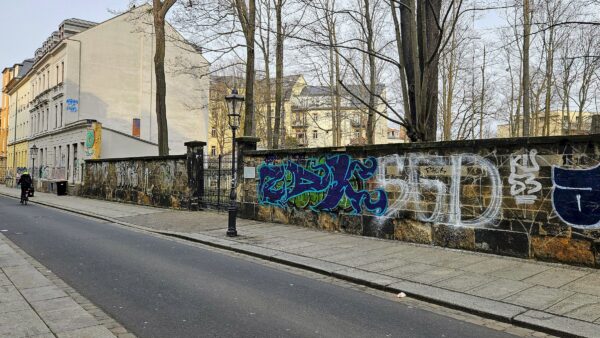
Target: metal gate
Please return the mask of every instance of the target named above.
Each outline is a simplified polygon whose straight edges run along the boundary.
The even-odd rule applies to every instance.
[[[226,210],[229,205],[229,197],[231,185],[231,170],[232,166],[231,159],[231,155],[222,155],[214,156],[204,155],[203,168],[203,172],[204,188],[200,197],[200,202],[203,207],[218,210]]]

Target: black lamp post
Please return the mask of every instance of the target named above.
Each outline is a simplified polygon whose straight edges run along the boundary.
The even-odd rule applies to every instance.
[[[231,172],[232,178],[231,185],[229,213],[227,236],[232,237],[237,236],[236,223],[236,215],[237,211],[236,194],[236,144],[235,140],[236,136],[236,131],[240,126],[241,117],[240,112],[241,105],[244,100],[244,96],[238,95],[238,90],[233,88],[230,95],[225,96],[228,109],[229,124],[232,130],[232,165]]]
[[[34,144],[30,149],[31,154],[30,154],[32,161],[32,181],[35,176],[35,161],[37,154],[38,149],[36,145]]]

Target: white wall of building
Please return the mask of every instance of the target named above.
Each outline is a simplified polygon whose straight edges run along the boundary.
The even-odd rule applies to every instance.
[[[155,109],[154,46],[154,37],[151,33],[152,26],[143,22],[151,19],[150,14],[139,14],[148,8],[144,6],[109,20],[73,36],[67,40],[67,56],[66,79],[68,99],[75,99],[79,101],[78,111],[66,113],[66,122],[72,122],[82,119],[96,119],[106,127],[125,133],[131,134],[133,118],[140,118],[141,139],[155,143],[158,139]],[[192,140],[206,141],[208,130],[208,76],[203,76],[208,70],[208,63],[201,54],[191,50],[181,42],[167,39],[165,64],[167,88],[167,114],[169,129],[169,145],[171,154],[185,153],[184,142]],[[184,64],[186,69],[195,69],[194,74],[178,72]],[[175,34],[172,28],[168,28],[169,36]]]
[[[102,135],[101,158],[117,158],[128,157],[151,156],[155,156],[158,152],[158,145],[139,139],[133,137],[113,130],[107,129],[103,126],[102,131]]]

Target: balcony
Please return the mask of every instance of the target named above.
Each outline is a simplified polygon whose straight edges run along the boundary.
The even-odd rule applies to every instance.
[[[292,127],[299,128],[307,128],[308,126],[306,119],[294,119],[292,122]]]

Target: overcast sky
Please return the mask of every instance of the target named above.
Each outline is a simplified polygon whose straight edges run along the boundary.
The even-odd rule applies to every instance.
[[[0,0],[0,31],[2,35],[2,40],[0,46],[0,69],[19,63],[24,59],[33,57],[34,53],[50,35],[53,31],[57,30],[60,23],[67,18],[77,18],[97,22],[103,21],[113,16],[108,10],[122,10],[127,8],[129,0]]]

